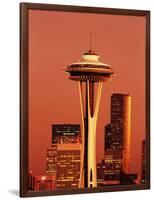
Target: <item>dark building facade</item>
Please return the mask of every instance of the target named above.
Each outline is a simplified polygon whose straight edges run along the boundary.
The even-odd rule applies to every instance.
[[[136,179],[137,181],[138,175],[136,174],[127,174],[123,172],[120,172],[120,185],[133,185],[131,184],[135,185],[136,183]]]
[[[78,143],[80,139],[80,125],[76,124],[56,124],[52,125],[52,144],[69,143]]]
[[[130,176],[129,175],[130,153],[130,143],[131,129],[130,131],[131,123],[131,98],[129,94],[114,93],[111,97],[111,103],[110,124],[105,125],[105,132],[104,153],[104,160],[100,163],[97,164],[97,178],[98,184],[99,186],[104,185],[111,185],[118,184],[122,183],[120,177],[125,177],[125,182],[131,180]],[[129,183],[133,183],[133,181],[131,182]]]
[[[135,172],[134,174],[128,173],[123,172],[122,170],[117,172],[115,168],[114,170],[115,165],[111,162],[112,163],[105,163],[105,159],[104,161],[103,159],[101,163],[97,163],[97,183],[98,187],[101,187],[105,185],[126,185],[137,184],[138,180],[138,176]]]
[[[113,164],[111,163],[105,163],[105,162],[103,159],[101,163],[97,163],[97,183],[98,187],[100,187],[104,185],[113,185],[118,184],[120,183],[119,174],[120,173],[114,173],[113,170]]]
[[[105,144],[104,142],[105,151],[109,149],[112,149],[112,137],[111,124],[109,124],[105,126]]]
[[[130,131],[131,123],[131,98],[129,94],[113,93],[111,97],[111,117],[110,124],[108,124],[105,128],[105,157],[109,158],[109,156],[112,161],[113,159],[113,168],[117,168],[116,169],[118,173],[118,167],[120,172],[122,170],[129,174],[130,151],[130,143],[131,129]]]

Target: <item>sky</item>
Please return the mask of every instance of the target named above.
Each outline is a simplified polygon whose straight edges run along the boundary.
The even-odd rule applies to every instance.
[[[75,13],[51,11],[29,10],[29,61],[28,65],[29,71],[29,170],[32,170],[34,175],[45,175],[45,167],[46,149],[50,148],[51,140],[51,124],[57,124],[70,123],[81,124],[81,118],[78,89],[77,83],[68,79],[68,75],[63,70],[70,64],[74,62],[80,61],[82,53],[89,50],[90,33],[91,31],[93,36],[92,43],[92,49],[96,51],[100,56],[101,61],[110,65],[117,74],[112,80],[103,84],[97,128],[97,162],[102,162],[104,150],[104,126],[110,123],[110,113],[111,95],[116,92],[125,93],[129,93],[132,97],[131,144],[131,156],[130,171],[140,173],[141,159],[141,143],[145,136],[146,131],[145,128],[145,17],[137,16],[129,16],[102,14]]]

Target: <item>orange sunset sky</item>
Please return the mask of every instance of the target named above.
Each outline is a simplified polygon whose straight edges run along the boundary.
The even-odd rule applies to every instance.
[[[97,162],[103,160],[104,136],[104,126],[110,122],[110,106],[111,94],[116,92],[125,93],[129,93],[132,97],[131,156],[131,172],[136,172],[140,174],[141,156],[141,142],[145,137],[145,18],[143,17],[115,15],[99,14],[75,13],[51,11],[29,10],[29,170],[32,170],[34,175],[45,175],[45,167],[46,149],[50,147],[51,141],[51,125],[54,124],[72,123],[81,124],[81,117],[79,101],[78,88],[77,83],[68,79],[68,74],[62,72],[68,64],[79,61],[83,52],[89,50],[89,36],[91,31],[93,35],[93,42],[92,47],[100,56],[103,62],[111,65],[114,71],[117,72],[117,76],[111,81],[106,82],[103,86],[97,130]]]

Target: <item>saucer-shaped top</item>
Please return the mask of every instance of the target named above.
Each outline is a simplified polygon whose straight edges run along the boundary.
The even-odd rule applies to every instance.
[[[83,54],[80,62],[73,63],[67,66],[66,72],[70,73],[70,77],[69,78],[73,80],[81,80],[79,79],[86,80],[96,80],[94,81],[105,80],[102,78],[109,78],[110,76],[110,75],[114,74],[113,70],[111,69],[110,65],[104,63],[99,60],[100,58],[100,56],[98,54],[91,50],[88,51],[84,53]]]

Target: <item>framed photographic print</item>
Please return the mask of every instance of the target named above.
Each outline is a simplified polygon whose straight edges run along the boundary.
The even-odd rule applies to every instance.
[[[25,3],[20,3],[20,10],[20,196],[24,197],[69,194],[146,189],[150,189],[150,11],[104,8]]]

